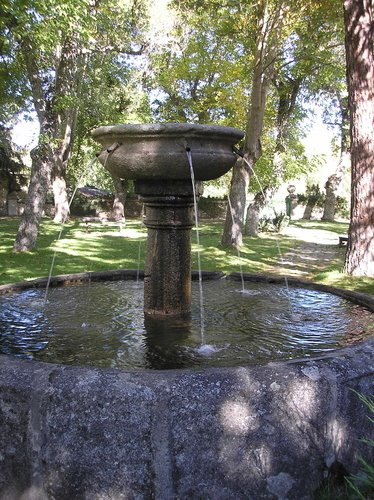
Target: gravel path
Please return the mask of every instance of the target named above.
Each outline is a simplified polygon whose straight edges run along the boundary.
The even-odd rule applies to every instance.
[[[282,255],[278,260],[277,264],[270,269],[271,272],[302,278],[310,278],[316,272],[321,271],[332,262],[344,254],[346,248],[339,248],[339,236],[335,233],[327,230],[302,228],[290,225],[281,233],[295,240],[295,248]]]

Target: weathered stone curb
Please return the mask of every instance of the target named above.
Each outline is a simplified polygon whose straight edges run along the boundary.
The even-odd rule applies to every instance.
[[[374,394],[374,338],[318,358],[271,363],[261,366],[160,371],[129,371],[61,366],[0,356],[0,500],[87,499],[239,499],[310,499],[330,470],[337,468],[351,472],[357,471],[359,457],[373,461],[373,450],[360,438],[374,439],[374,427],[368,418],[368,410],[353,391],[369,396]],[[291,286],[307,286],[328,291],[328,287],[289,279]],[[274,277],[246,275],[245,279],[276,281]],[[366,307],[372,308],[372,297],[366,296]],[[123,274],[133,280],[134,270]],[[56,283],[64,283],[59,276]]]
[[[310,499],[331,466],[338,462],[348,471],[356,470],[359,455],[373,460],[372,450],[359,439],[374,437],[367,410],[352,390],[368,395],[373,393],[374,369],[374,339],[323,358],[247,367],[198,370],[126,372],[108,369],[91,369],[30,362],[0,356],[0,499],[63,499],[82,498],[129,499],[158,498],[271,499],[275,498]]]

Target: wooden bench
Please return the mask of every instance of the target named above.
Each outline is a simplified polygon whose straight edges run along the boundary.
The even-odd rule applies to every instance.
[[[339,247],[342,247],[348,244],[348,236],[339,236]]]

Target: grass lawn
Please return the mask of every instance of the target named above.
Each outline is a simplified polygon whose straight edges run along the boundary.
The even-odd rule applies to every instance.
[[[13,253],[12,248],[19,222],[18,218],[0,218],[0,284],[9,283],[48,276],[54,260],[52,275],[90,271],[97,271],[124,268],[131,269],[144,268],[146,241],[146,229],[140,220],[128,220],[122,228],[116,223],[90,223],[88,228],[78,219],[72,219],[62,227],[53,223],[50,219],[43,219],[40,229],[37,249],[31,252]],[[290,250],[302,242],[282,235],[270,234],[262,234],[257,238],[244,238],[244,244],[239,253],[234,249],[221,247],[222,222],[201,222],[200,227],[200,257],[203,270],[219,270],[227,273],[242,270],[246,272],[274,272],[280,257]],[[343,252],[339,252],[338,258],[326,265],[316,273],[313,279],[317,281],[358,290],[374,293],[374,280],[366,279],[354,279],[339,272],[343,265]],[[315,221],[297,221],[293,225],[310,229],[322,229],[341,234],[347,233],[347,225],[340,223],[326,223]],[[197,269],[197,248],[195,232],[192,232],[193,269]]]

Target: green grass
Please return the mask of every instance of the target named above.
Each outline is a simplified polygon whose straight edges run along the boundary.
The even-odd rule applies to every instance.
[[[313,230],[314,229],[321,230],[325,230],[333,232],[339,235],[343,235],[347,234],[348,230],[349,224],[345,222],[328,222],[312,220],[313,221],[307,220],[300,220],[296,221],[293,221],[292,224],[297,227],[300,227]]]
[[[345,248],[341,248],[338,252],[338,258],[326,265],[324,269],[313,273],[313,280],[320,283],[365,293],[374,294],[374,280],[370,278],[359,278],[350,276],[342,272],[344,266]],[[301,220],[293,222],[293,225],[307,229],[314,230],[324,230],[332,232],[338,235],[347,235],[349,224],[344,222],[307,221]]]
[[[127,220],[121,232],[118,224],[90,223],[88,233],[84,224],[78,219],[72,219],[62,227],[53,223],[50,219],[43,219],[40,229],[37,249],[31,252],[13,253],[12,248],[19,222],[19,218],[0,218],[0,284],[4,284],[48,276],[54,258],[53,274],[65,274],[89,271],[99,271],[123,268],[133,269],[144,268],[146,245],[146,229],[140,220]],[[262,234],[257,238],[244,238],[244,244],[239,253],[233,248],[223,248],[220,244],[222,229],[222,222],[200,223],[200,254],[202,269],[223,271],[225,273],[236,271],[267,273],[276,266],[280,256],[302,242],[282,235],[270,234]],[[337,258],[314,273],[313,279],[319,282],[366,292],[374,293],[374,280],[348,277],[340,272],[343,266],[344,248]],[[292,224],[311,229],[323,229],[342,234],[347,232],[347,224],[302,221]],[[197,252],[196,235],[193,230],[192,239],[192,248],[193,268],[197,270]]]

